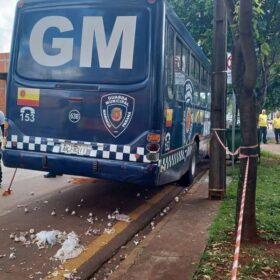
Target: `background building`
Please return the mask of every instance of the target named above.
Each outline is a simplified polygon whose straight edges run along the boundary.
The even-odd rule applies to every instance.
[[[0,80],[0,110],[4,112],[5,114],[6,106],[6,83],[4,80]],[[10,53],[0,53],[0,74],[6,74],[8,70],[9,54]]]

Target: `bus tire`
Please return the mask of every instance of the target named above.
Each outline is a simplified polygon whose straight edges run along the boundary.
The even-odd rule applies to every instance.
[[[196,142],[193,146],[193,150],[192,152],[190,164],[189,166],[189,170],[183,175],[179,181],[179,183],[181,186],[185,186],[190,185],[193,181],[196,174],[196,169],[198,158],[198,150]]]

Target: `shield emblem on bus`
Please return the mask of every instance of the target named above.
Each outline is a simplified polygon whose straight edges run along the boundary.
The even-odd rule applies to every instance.
[[[104,124],[106,128],[112,136],[116,138],[122,134],[126,130],[129,125],[134,113],[135,100],[134,98],[124,94],[113,93],[106,95],[101,98],[101,107],[100,105],[102,119]]]
[[[122,109],[118,107],[114,107],[111,112],[111,117],[113,121],[118,122],[122,119]]]

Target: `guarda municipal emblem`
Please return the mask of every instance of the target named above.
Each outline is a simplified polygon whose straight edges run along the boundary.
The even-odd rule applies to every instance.
[[[112,136],[116,138],[120,136],[127,128],[129,125],[134,113],[135,102],[134,98],[124,94],[113,93],[115,94],[110,94],[106,95],[101,98],[101,103],[100,107],[102,119],[105,126]]]

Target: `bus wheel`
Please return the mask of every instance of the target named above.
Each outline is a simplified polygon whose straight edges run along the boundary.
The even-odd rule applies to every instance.
[[[192,153],[191,157],[191,161],[189,166],[189,170],[182,176],[178,183],[182,186],[185,186],[190,185],[193,181],[196,173],[196,169],[198,157],[197,148],[197,144],[194,144]]]

